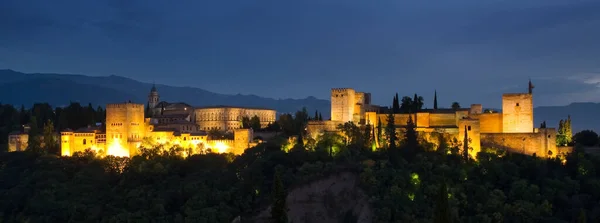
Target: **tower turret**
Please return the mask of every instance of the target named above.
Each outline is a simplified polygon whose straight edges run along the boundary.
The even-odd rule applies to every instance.
[[[148,106],[152,111],[158,105],[160,98],[157,90],[155,85],[153,83],[153,85],[150,92],[148,96]]]

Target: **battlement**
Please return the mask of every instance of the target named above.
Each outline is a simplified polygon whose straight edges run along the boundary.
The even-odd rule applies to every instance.
[[[332,88],[331,91],[333,93],[344,93],[350,91],[354,91],[354,89],[350,88]]]
[[[528,96],[526,97],[532,96],[532,94],[526,93],[505,93],[501,96],[506,97],[521,97]]]
[[[123,103],[107,104],[106,107],[107,109],[110,108],[116,109],[121,108],[143,108],[144,106],[145,105],[141,104],[126,102],[128,103]]]

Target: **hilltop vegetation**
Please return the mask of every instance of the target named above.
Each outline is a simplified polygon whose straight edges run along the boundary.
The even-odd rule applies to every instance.
[[[311,219],[323,222],[356,222],[359,218],[374,222],[598,222],[600,218],[600,160],[582,151],[579,146],[598,147],[598,135],[592,131],[583,131],[572,136],[577,150],[562,159],[548,160],[501,151],[485,150],[474,160],[459,143],[435,145],[422,142],[410,122],[401,134],[390,126],[368,126],[362,129],[350,123],[338,126],[343,135],[328,133],[315,138],[297,137],[295,141],[287,140],[289,136],[306,136],[305,127],[309,119],[320,119],[318,112],[311,118],[305,110],[292,115],[282,115],[275,125],[268,126],[270,131],[280,131],[282,137],[271,139],[237,156],[230,154],[201,154],[184,157],[178,147],[163,150],[156,148],[142,148],[140,156],[129,158],[111,157],[99,158],[92,152],[77,153],[72,157],[56,157],[57,141],[48,141],[44,144],[32,144],[28,152],[0,153],[0,222],[230,222],[236,219],[247,222],[260,216],[277,219]],[[36,127],[36,135],[44,135],[52,132],[52,128],[75,128],[101,121],[103,110],[74,104],[57,112],[40,103],[31,110],[18,110],[6,105],[2,107],[1,128],[6,131],[25,122]],[[321,182],[329,182],[341,173],[350,174],[356,185],[343,185],[349,196],[345,197]],[[306,193],[318,193],[310,205],[294,203],[310,196]],[[371,135],[371,128],[385,129],[383,135]],[[374,138],[385,142],[383,148],[374,148]],[[369,214],[355,210],[366,202]],[[322,207],[325,211],[321,213],[310,207]],[[313,188],[323,188],[320,192]]]
[[[465,157],[459,146],[445,145],[435,148],[412,139],[413,134],[398,135],[398,145],[374,150],[370,146],[370,138],[359,132],[351,125],[339,126],[350,138],[328,133],[315,141],[298,137],[296,143],[288,144],[287,138],[274,139],[249,149],[242,155],[237,157],[230,154],[201,154],[183,158],[177,148],[166,150],[155,148],[141,149],[141,155],[131,158],[106,157],[98,159],[93,152],[78,153],[72,157],[61,157],[40,153],[39,149],[26,152],[5,153],[0,155],[0,220],[5,222],[230,222],[238,217],[244,223],[262,213],[270,205],[278,210],[294,209],[277,213],[276,219],[298,219],[315,211],[294,203],[294,199],[284,196],[305,196],[299,192],[304,184],[331,177],[343,172],[357,176],[357,194],[364,193],[368,198],[373,222],[512,222],[597,222],[600,218],[600,182],[599,178],[600,160],[579,150],[565,157],[565,163],[558,159],[545,160],[501,151],[487,151],[480,153],[477,161]],[[286,135],[302,135],[308,116],[305,112],[299,112],[294,116],[285,116],[288,124],[279,126]],[[360,214],[345,207],[327,213],[327,219],[355,223]],[[337,199],[328,199],[325,193],[322,203],[334,207],[344,207]],[[583,136],[574,136],[575,141],[581,141]],[[359,202],[352,199],[344,203]]]

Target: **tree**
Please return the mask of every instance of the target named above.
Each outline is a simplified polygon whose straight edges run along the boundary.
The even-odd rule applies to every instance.
[[[315,114],[313,120],[319,120],[319,114],[317,110],[315,110]]]
[[[411,115],[410,114],[406,124],[404,136],[405,138],[405,148],[406,152],[408,152],[410,156],[414,155],[419,146],[418,141],[418,136],[416,130],[416,126]]]
[[[395,125],[394,115],[391,111],[388,115],[387,120],[386,131],[386,135],[388,139],[388,148],[391,149],[396,149],[396,143],[397,137]]]
[[[383,131],[383,127],[382,125],[381,118],[378,118],[377,131],[377,140],[375,140],[379,143],[381,143]]]
[[[250,128],[252,128],[254,130],[260,130],[261,128],[261,124],[260,119],[259,117],[255,115],[256,116],[254,116],[249,120],[250,124]]]
[[[558,132],[557,130],[556,144],[559,146],[566,146],[571,144],[572,142],[572,136],[571,123],[570,116],[565,120],[560,119],[559,123]]]
[[[469,143],[470,141],[468,135],[467,126],[465,126],[464,130],[465,134],[464,132],[463,149],[463,154],[462,154],[465,161],[468,161],[469,159],[469,149],[470,151]]]
[[[460,104],[457,102],[453,102],[451,106],[452,109],[457,110],[461,108]]]
[[[321,113],[319,113],[318,119],[319,121],[323,121],[323,119]]]
[[[412,111],[413,105],[413,99],[411,97],[405,96],[404,96],[401,101],[400,110],[403,113],[410,113]]]
[[[592,130],[583,130],[583,131],[576,133],[573,137],[573,143],[576,145],[580,145],[589,147],[598,145],[598,134],[596,133]]]
[[[359,127],[352,122],[349,122],[351,121],[345,123],[337,125],[337,129],[346,137],[345,144],[348,145],[361,145],[361,147],[364,143],[363,135],[362,135]]]
[[[287,223],[288,221],[287,215],[286,198],[286,193],[284,189],[283,184],[280,178],[280,172],[276,171],[274,178],[272,197],[271,220],[271,222],[276,223]]]
[[[447,187],[445,182],[442,182],[437,197],[436,204],[434,209],[434,213],[433,222],[436,223],[447,223],[451,222],[451,215],[449,207]]]
[[[568,117],[566,121],[565,120],[565,124],[564,128],[565,128],[564,132],[567,145],[568,145],[572,144],[573,132],[572,134],[571,118],[569,114]]]
[[[394,113],[398,113],[400,112],[400,108],[398,94],[397,92],[393,100],[392,108],[392,112]]]
[[[372,126],[370,124],[366,124],[368,125],[365,125],[363,137],[364,145],[364,147],[369,148],[371,147],[372,143],[372,136],[371,134],[372,130]]]
[[[434,94],[434,96],[433,109],[438,109],[437,98],[437,91],[435,91]]]
[[[421,110],[424,104],[424,98],[422,96],[418,96],[415,92],[413,100],[413,108],[414,108],[413,112],[415,112],[415,113],[420,110]]]
[[[58,141],[56,138],[54,127],[52,120],[47,120],[46,124],[44,125],[43,132],[43,136],[44,148],[47,152],[59,155],[59,148]]]

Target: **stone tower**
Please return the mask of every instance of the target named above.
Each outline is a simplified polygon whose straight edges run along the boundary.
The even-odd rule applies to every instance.
[[[133,156],[137,151],[137,147],[144,137],[146,133],[144,115],[144,104],[124,103],[120,104],[108,104],[106,107],[106,151],[107,155],[126,156]]]
[[[503,133],[533,133],[534,129],[533,116],[533,96],[532,92],[533,86],[529,81],[529,86],[528,93],[517,93],[503,94],[502,98],[503,128]]]
[[[337,121],[344,122],[353,121],[353,117],[356,103],[355,100],[355,96],[356,92],[350,88],[333,88],[331,91],[331,121]]]
[[[148,96],[148,106],[150,111],[154,111],[159,102],[160,98],[156,88],[154,84],[153,83],[153,87],[152,87],[150,92]]]

